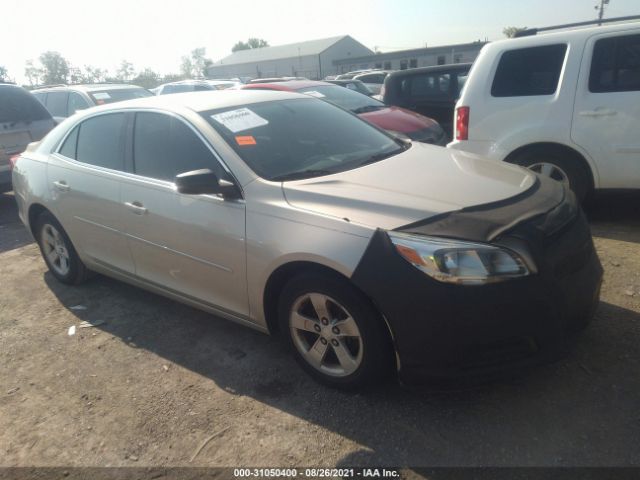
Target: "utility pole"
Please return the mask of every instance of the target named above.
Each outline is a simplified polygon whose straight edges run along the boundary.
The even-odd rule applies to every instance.
[[[609,4],[610,0],[600,0],[600,6],[596,5],[594,8],[599,11],[598,12],[598,24],[600,27],[604,15],[604,11],[605,5]]]

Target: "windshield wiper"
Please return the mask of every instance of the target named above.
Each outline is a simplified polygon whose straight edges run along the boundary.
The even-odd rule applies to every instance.
[[[372,155],[361,162],[358,166],[361,166],[376,162],[396,155],[406,150],[410,146],[406,146],[387,152],[382,152]]]
[[[336,173],[328,170],[316,169],[309,169],[305,170],[299,171],[289,173],[274,177],[269,180],[273,181],[282,181],[302,179],[331,174]]]
[[[374,111],[386,108],[385,105],[368,105],[366,106],[360,107],[352,110],[352,112],[356,114],[360,114]]]

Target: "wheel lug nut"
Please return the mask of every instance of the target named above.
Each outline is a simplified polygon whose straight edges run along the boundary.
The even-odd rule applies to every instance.
[[[321,323],[324,325],[328,325],[329,322],[327,318],[326,317],[322,317],[321,319]]]
[[[316,324],[315,326],[314,324],[314,329],[316,332],[320,332],[321,331],[321,327],[320,326]]]
[[[323,337],[321,337],[320,340],[323,345],[326,345],[327,344],[327,340]]]
[[[332,328],[332,332],[337,335],[340,334],[340,331],[338,327],[335,326]]]
[[[332,342],[332,345],[337,347],[339,344],[339,343],[336,339],[332,339],[331,344]]]

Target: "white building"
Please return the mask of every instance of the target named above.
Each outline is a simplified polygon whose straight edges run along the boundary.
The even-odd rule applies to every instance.
[[[334,61],[334,66],[339,73],[345,73],[351,71],[365,69],[404,70],[404,69],[457,63],[472,63],[475,59],[486,42],[473,42],[473,43],[439,46],[389,52],[363,56],[338,59]]]
[[[343,36],[314,40],[290,44],[238,51],[207,67],[205,75],[209,78],[221,78],[244,77],[259,78],[289,76],[299,76],[311,79],[321,79],[328,75],[339,74],[335,61],[339,59],[348,59],[352,57],[361,57],[375,53],[348,35]]]

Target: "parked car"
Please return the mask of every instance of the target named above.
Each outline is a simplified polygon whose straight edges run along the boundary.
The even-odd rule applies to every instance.
[[[371,96],[373,95],[372,91],[362,82],[358,80],[339,80],[326,80],[327,82],[332,84],[341,86],[355,91],[364,95]]]
[[[497,160],[524,166],[569,185],[581,200],[594,189],[640,188],[640,109],[640,22],[560,31],[489,43],[483,48],[470,74],[469,79],[457,106],[456,134],[450,147],[476,153]]]
[[[56,125],[49,112],[27,91],[21,87],[11,84],[0,83],[0,192],[11,190],[11,158],[25,150],[28,144],[41,139]]]
[[[272,83],[263,83],[242,85],[241,89],[252,89],[294,91],[320,98],[352,112],[367,121],[398,136],[417,141],[435,144],[442,146],[446,144],[447,138],[439,124],[433,120],[410,111],[395,107],[389,107],[378,101],[354,91],[327,82],[313,81],[292,81]]]
[[[76,115],[54,129],[35,150],[22,153],[14,167],[13,178],[20,218],[36,238],[51,274],[62,283],[78,284],[91,269],[265,332],[281,334],[304,369],[327,385],[353,388],[379,380],[396,368],[404,382],[522,367],[546,360],[558,350],[573,331],[583,329],[597,307],[602,271],[587,224],[573,194],[562,185],[522,168],[431,145],[403,142],[332,104],[291,92],[229,90],[154,97],[98,107]]]
[[[393,71],[375,70],[367,72],[358,74],[353,76],[352,80],[358,80],[364,83],[371,92],[375,95],[380,94],[386,78]]]
[[[308,80],[304,77],[286,76],[284,77],[273,77],[257,78],[248,80],[247,84],[266,83],[285,82],[289,81],[298,80]]]
[[[39,88],[32,91],[33,95],[44,105],[58,123],[76,112],[94,106],[126,100],[145,97],[154,95],[146,89],[134,85],[122,84],[88,84],[86,85],[58,85]]]
[[[381,93],[383,102],[388,105],[393,105],[408,109],[433,118],[439,122],[449,137],[452,138],[455,105],[466,80],[472,64],[453,64],[437,66],[416,68],[394,72],[388,75]]]
[[[199,91],[206,91],[217,90],[216,86],[213,85],[206,81],[200,80],[183,80],[181,81],[172,82],[159,85],[155,90],[155,95],[164,95],[169,94],[190,92]]]
[[[223,90],[229,88],[237,87],[243,83],[238,79],[234,80],[230,79],[229,80],[223,79],[209,79],[204,82],[212,86],[217,90]]]

